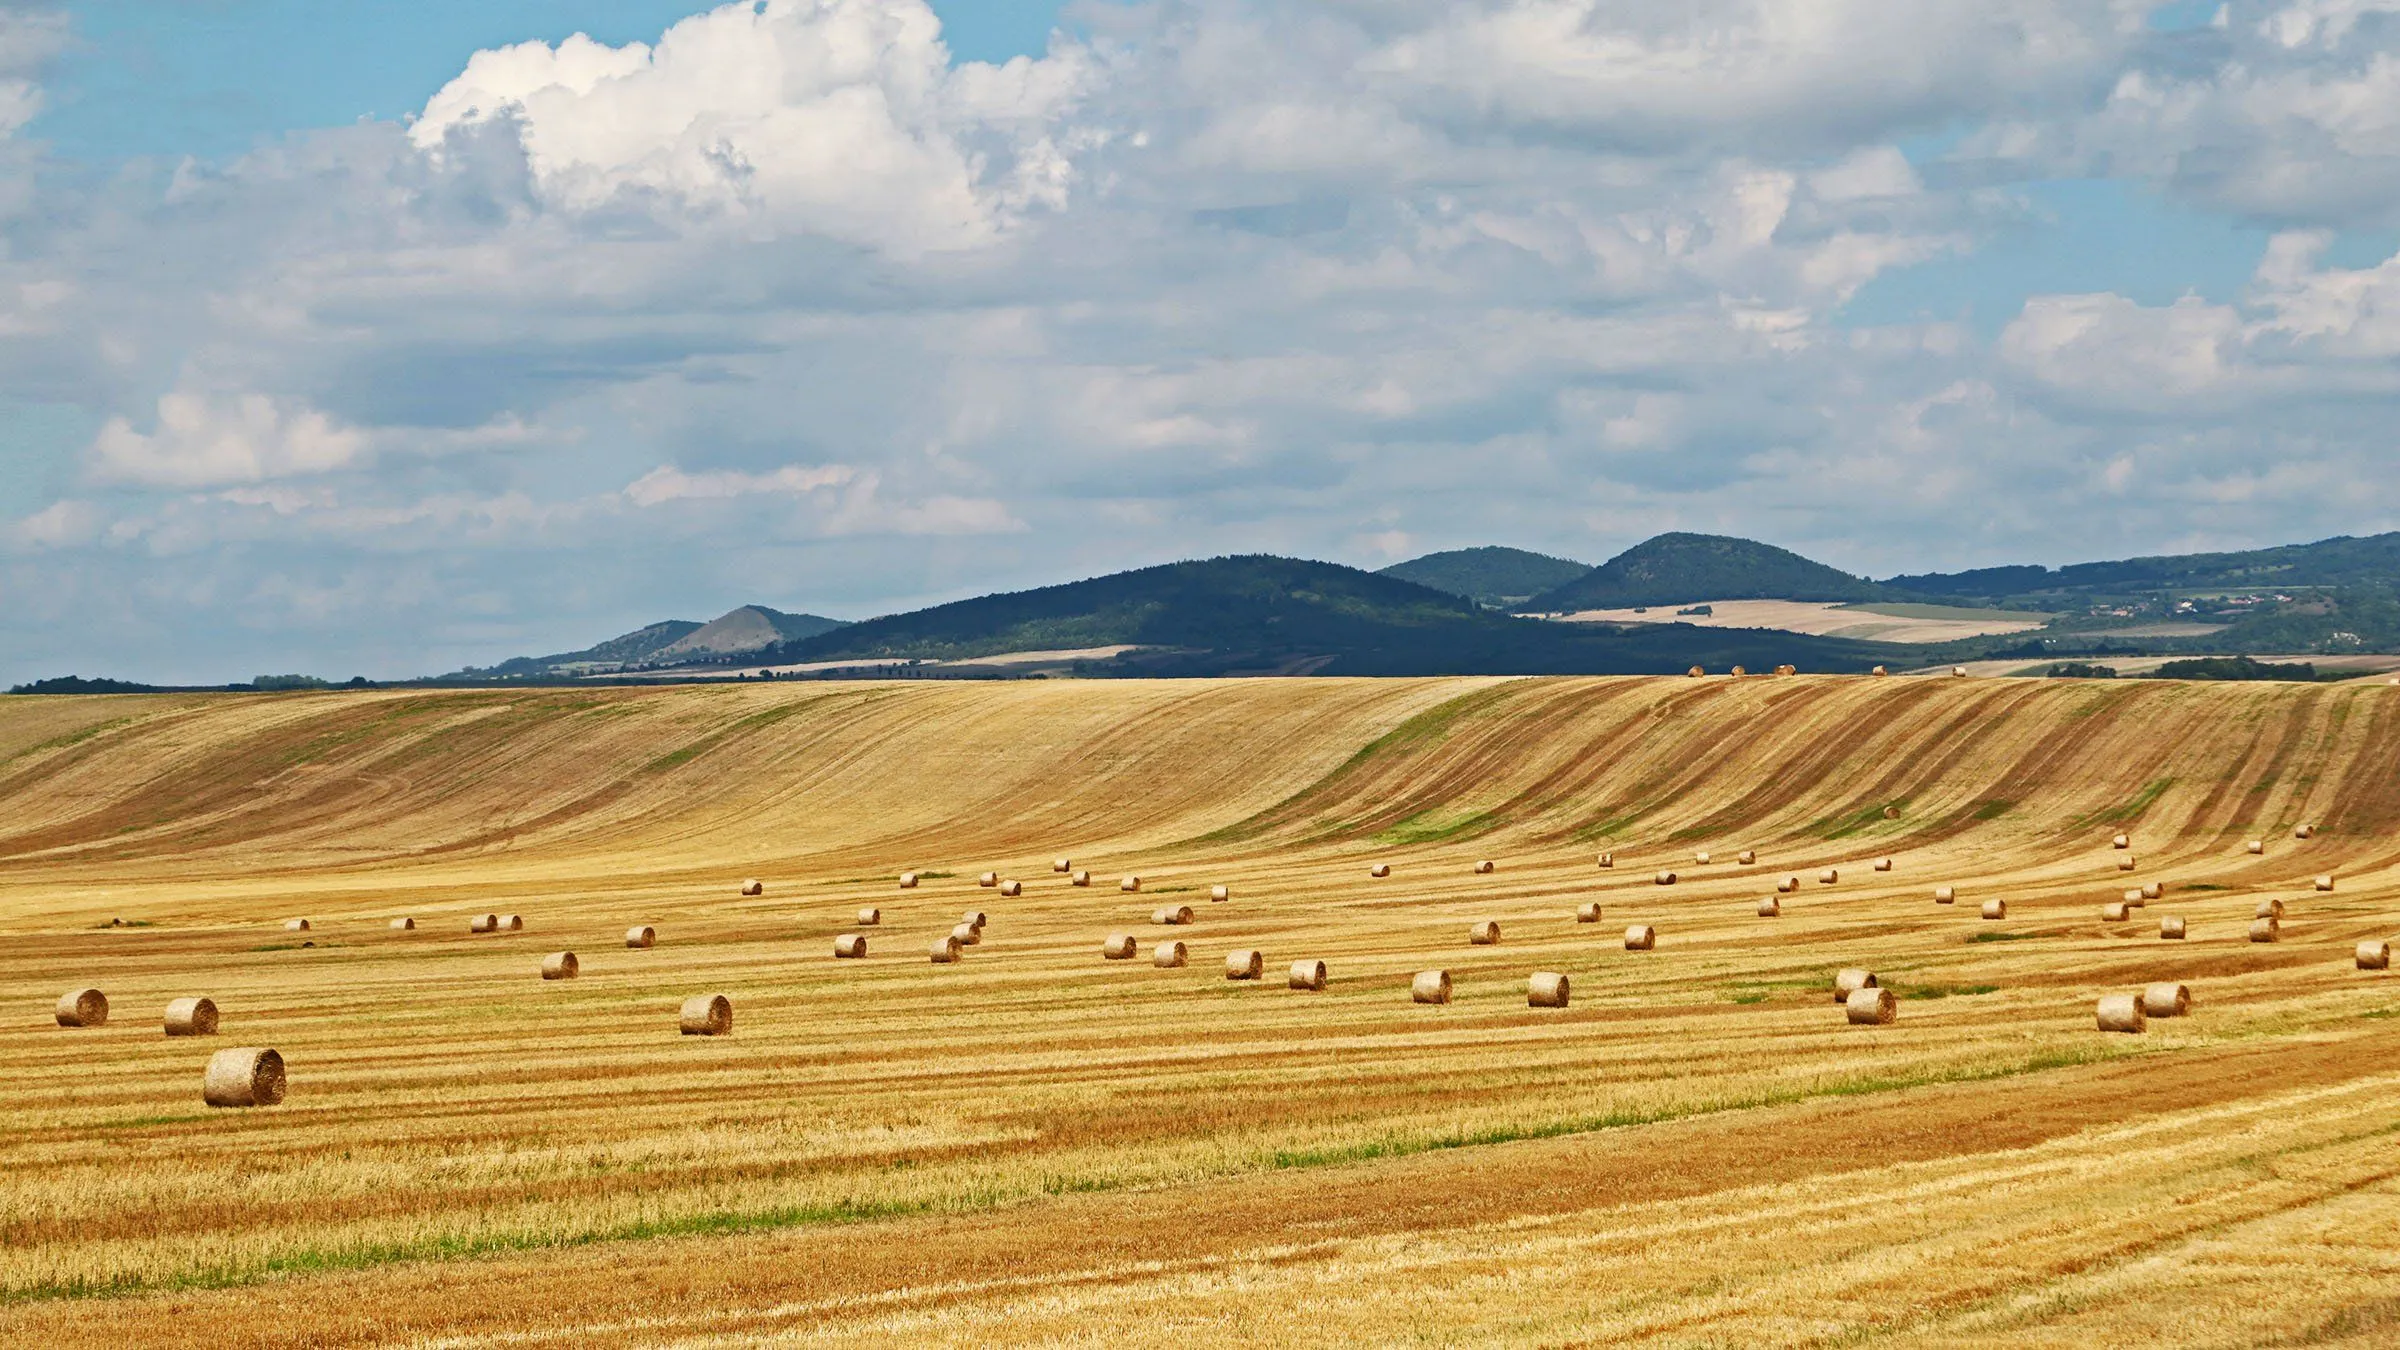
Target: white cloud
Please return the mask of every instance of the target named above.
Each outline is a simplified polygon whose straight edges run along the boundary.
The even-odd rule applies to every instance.
[[[90,476],[95,483],[160,488],[194,488],[323,473],[351,466],[367,451],[367,436],[303,405],[257,393],[222,395],[179,389],[158,399],[153,430],[142,432],[123,416],[108,419],[89,448]]]
[[[673,466],[658,466],[623,489],[624,498],[641,507],[653,507],[670,502],[693,500],[723,500],[764,493],[803,495],[848,484],[858,477],[856,470],[846,465],[809,466],[788,465],[765,474],[724,471],[687,473]]]

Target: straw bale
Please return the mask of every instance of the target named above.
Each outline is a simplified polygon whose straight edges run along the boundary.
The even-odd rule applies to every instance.
[[[2098,1029],[2105,1032],[2141,1033],[2144,1029],[2146,1018],[2140,997],[2132,994],[2112,994],[2099,1000],[2096,1011]]]
[[[541,968],[541,977],[544,981],[574,979],[579,977],[579,960],[572,951],[562,951],[545,956]]]
[[[1078,870],[1071,876],[1071,885],[1078,887],[1090,887],[1092,878],[1089,870]]]
[[[1154,910],[1152,914],[1152,923],[1160,925],[1185,925],[1192,922],[1194,912],[1186,905],[1168,905]]]
[[[2145,1018],[2168,1018],[2186,1016],[2190,1009],[2191,997],[2187,986],[2179,983],[2164,982],[2148,985],[2140,997]]]
[[[2163,898],[2163,883],[2157,882],[2148,882],[2139,888],[2139,899],[2143,901]]]
[[[1493,873],[1495,866],[1492,860],[1477,860],[1474,866],[1474,873],[1480,875]]]
[[[1142,883],[1139,875],[1127,875],[1120,880],[1120,891],[1126,893],[1136,893],[1140,891]]]
[[[413,931],[416,926],[413,917],[402,917],[391,920],[389,927],[395,931]]]
[[[680,1032],[684,1035],[716,1036],[729,1035],[732,1028],[733,1009],[729,998],[721,994],[703,994],[687,998],[681,1008],[679,1019]]]
[[[1780,917],[1781,909],[1779,899],[1773,896],[1762,898],[1757,904],[1756,913],[1758,917]]]
[[[1103,949],[1104,960],[1131,960],[1138,954],[1138,941],[1133,935],[1126,933],[1111,933],[1104,938]]]
[[[1229,952],[1226,959],[1225,975],[1228,980],[1257,980],[1263,972],[1263,953],[1253,948]]]
[[[1602,869],[1613,869],[1613,852],[1604,852],[1597,855],[1596,866]]]
[[[499,916],[495,914],[486,914],[470,917],[470,933],[490,933],[498,931],[500,922]]]
[[[1293,962],[1288,975],[1288,987],[1293,990],[1320,991],[1325,990],[1327,979],[1327,965],[1322,959],[1310,959]]]
[[[2265,850],[2264,841],[2259,839],[2253,839],[2246,842],[2245,847],[2248,853],[2254,855],[2263,855]]]
[[[2390,967],[2390,943],[2382,940],[2359,941],[2355,949],[2355,961],[2359,970],[2384,970]]]
[[[1004,897],[1017,897],[1022,895],[1022,883],[1016,880],[1012,879],[1003,882],[999,888],[1000,894]]]
[[[1695,865],[1705,866],[1710,864],[1712,860],[1712,852],[1705,850],[1695,852],[1694,859]]]
[[[1596,923],[1600,921],[1602,916],[1602,906],[1597,902],[1586,902],[1578,907],[1576,914],[1576,920],[1580,923]]]
[[[1882,818],[1889,820],[1895,820],[1899,818],[1900,814],[1899,808],[1895,805],[1888,805],[1882,809]]]
[[[1833,1002],[1840,1003],[1846,1001],[1850,994],[1860,989],[1879,987],[1878,977],[1873,972],[1860,968],[1846,968],[1837,972],[1833,987]]]
[[[1209,900],[1218,903],[1230,901],[1230,888],[1225,884],[1212,885],[1210,889]]]
[[[648,925],[638,925],[628,929],[625,935],[625,946],[630,949],[648,949],[654,947],[656,940],[655,928]]]
[[[1528,1003],[1530,1007],[1563,1008],[1569,1005],[1571,990],[1569,977],[1565,974],[1553,972],[1535,972],[1530,977],[1528,987]]]
[[[1878,872],[1889,872],[1893,870],[1893,860],[1888,857],[1882,857],[1875,860],[1872,866],[1872,870]]]
[[[1982,918],[1988,920],[1999,920],[2007,918],[2007,906],[2004,899],[1995,898],[1983,902],[1980,911]]]
[[[2319,892],[2332,892],[2335,888],[2334,877],[2329,874],[2317,876],[2314,880],[2314,889]]]
[[[1838,869],[1832,868],[1822,869],[1819,875],[1819,884],[1830,885],[1838,883],[1839,877]]]
[[[977,883],[979,887],[988,888],[998,887],[1000,879],[996,872],[986,871],[978,875]]]
[[[880,925],[881,915],[880,909],[876,907],[867,907],[859,910],[856,916],[856,923],[863,927],[872,927]]]
[[[2178,916],[2162,916],[2160,923],[2160,939],[2165,940],[2183,940],[2187,937],[2186,921]]]
[[[743,880],[739,893],[744,896],[763,896],[763,882],[758,879],[752,878]]]
[[[938,964],[956,963],[960,960],[963,945],[953,933],[936,938],[930,945],[929,954],[932,962]]]
[[[1391,871],[1389,863],[1378,863],[1371,866],[1369,874],[1371,878],[1384,878],[1389,876]]]
[[[1800,878],[1794,874],[1780,880],[1777,884],[1777,892],[1783,894],[1796,893],[1800,888]]]
[[[834,948],[834,954],[837,959],[861,959],[868,955],[868,940],[865,934],[851,933],[837,936]]]
[[[1418,972],[1412,979],[1411,991],[1412,1001],[1421,1004],[1445,1004],[1450,1001],[1452,993],[1452,978],[1447,970],[1429,970]]]
[[[1158,968],[1182,968],[1187,964],[1188,954],[1187,946],[1183,941],[1170,939],[1154,945],[1153,965]]]
[[[898,884],[901,889],[914,889],[918,884],[918,874],[912,871],[900,873]]]
[[[1775,669],[1775,674],[1779,676],[1787,676],[1796,675],[1796,666],[1789,664],[1780,664]]]
[[[2294,829],[2294,839],[2305,840],[2313,837],[2314,829],[2313,824],[2302,824]]]
[[[207,1106],[234,1108],[277,1105],[285,1099],[287,1087],[286,1070],[282,1056],[273,1048],[245,1047],[220,1050],[212,1055],[204,1071],[203,1098]]]
[[[71,991],[61,997],[55,1008],[55,1020],[59,1026],[70,1028],[91,1028],[104,1025],[108,1019],[109,1007],[105,994],[97,988],[84,988]]]
[[[211,999],[204,997],[185,997],[172,1000],[166,1007],[163,1020],[164,1034],[169,1037],[210,1036],[216,1035],[219,1027],[219,1010]]]
[[[521,916],[512,914],[501,916],[499,922],[499,931],[516,932],[524,930],[524,922]]]
[[[1889,1025],[1896,1020],[1897,998],[1890,990],[1878,987],[1854,990],[1844,1000],[1846,1020],[1853,1025]]]
[[[973,927],[978,933],[988,924],[988,916],[986,912],[979,910],[969,910],[962,913],[960,923]]]
[[[1053,859],[1052,867],[1053,873],[1070,873],[1073,869],[1071,860],[1064,857]]]
[[[2285,913],[2285,902],[2278,898],[2269,898],[2259,902],[2254,911],[2254,918],[2270,918],[2281,919]]]
[[[1470,930],[1470,941],[1472,945],[1497,945],[1501,938],[1500,928],[1496,921],[1485,920],[1474,923]]]
[[[2130,839],[2128,834],[2120,833],[2114,836],[2112,840],[2112,848],[2119,850],[2125,850],[2130,848]]]
[[[2103,906],[2102,917],[2104,922],[2116,923],[2127,921],[2130,915],[2130,908],[2125,902],[2108,902]]]
[[[299,932],[311,931],[311,921],[305,918],[297,918],[285,921],[283,926],[286,931]]]
[[[1969,672],[1962,666],[1952,666],[1951,673],[1954,678],[1963,678],[1967,677]]]
[[[979,945],[981,929],[971,924],[962,923],[954,926],[950,934],[962,947]]]
[[[2248,932],[2248,941],[2255,943],[2274,943],[2279,941],[2280,931],[2280,920],[2271,917],[2253,919]]]
[[[1737,863],[1746,866],[1755,864],[1756,860],[1755,850],[1743,849],[1737,855]]]
[[[1705,673],[1703,668],[1698,665],[1692,665],[1687,672],[1687,676],[1691,678],[1698,678],[1703,677]]]
[[[1631,951],[1646,951],[1655,949],[1656,935],[1654,927],[1647,925],[1634,925],[1628,927],[1624,936],[1625,949]]]
[[[1888,671],[1886,667],[1882,665],[1877,665],[1872,668],[1871,673],[1873,676],[1882,677],[1888,676]]]
[[[2119,871],[2134,871],[2137,865],[2135,857],[2129,854],[2118,860],[2117,865]]]
[[[1957,897],[1955,886],[1943,885],[1935,888],[1933,894],[1934,901],[1938,904],[1954,904]]]
[[[1748,674],[1746,666],[1737,664],[1730,668],[1730,674],[1735,677],[1742,677]]]
[[[1654,883],[1660,886],[1667,886],[1676,884],[1679,878],[1677,873],[1671,870],[1664,870],[1655,874]]]

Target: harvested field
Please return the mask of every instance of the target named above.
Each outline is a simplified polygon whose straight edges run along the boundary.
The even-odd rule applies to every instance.
[[[2356,965],[2358,943],[2400,937],[2400,688],[1888,679],[1790,678],[957,683],[0,699],[0,1112],[0,1343],[218,1345],[1220,1340],[1283,1334],[1377,1342],[2378,1344],[2400,1333],[2400,983]],[[207,1057],[226,1043],[279,1050],[290,1095],[271,1109],[211,1112],[199,1097]],[[1192,907],[1188,967],[1097,959],[1099,943],[1221,883],[1234,899]],[[2101,923],[2124,831],[2190,936]],[[2096,1001],[2163,981],[2191,986],[2193,1012],[2124,1036],[2094,1029]],[[1844,967],[1871,969],[1900,1002],[1893,1024],[1854,1028],[1826,995]],[[1323,993],[1222,977],[1234,948],[1330,966]],[[164,1037],[155,1010],[204,989],[225,1019],[218,1038]],[[679,1036],[682,999],[705,990],[733,1000],[734,1035]],[[99,986],[123,1014],[94,1029],[56,1025],[60,991]],[[985,940],[954,966],[925,957],[966,908],[990,912]],[[1926,901],[1927,877],[2009,902],[2005,920]],[[1145,889],[1075,888],[1049,868],[1060,852]],[[523,914],[540,947],[466,931],[486,912]],[[1757,917],[1774,877],[1849,869]],[[1570,1007],[1528,1008],[1533,971],[1572,978]],[[831,956],[864,907],[882,911],[866,958]],[[1412,1004],[1413,974],[1451,973],[1449,1004]],[[529,978],[552,949],[581,953],[579,979]],[[2280,941],[2246,941],[2256,906],[2280,898]],[[974,884],[983,871],[1034,879],[1012,898]],[[1689,861],[1751,847],[1765,872]],[[1624,951],[1626,925],[1656,925],[1657,951]],[[628,926],[653,924],[671,941],[628,951]]]

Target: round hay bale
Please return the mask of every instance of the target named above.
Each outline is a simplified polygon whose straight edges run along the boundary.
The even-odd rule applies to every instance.
[[[1412,978],[1411,993],[1412,1001],[1419,1004],[1447,1004],[1452,998],[1452,980],[1448,970],[1428,970],[1419,972]]]
[[[985,888],[993,888],[998,886],[1000,879],[996,872],[986,871],[978,875],[977,886]]]
[[[2252,855],[2263,855],[2265,849],[2263,840],[2253,839],[2246,842],[2245,846],[2246,852]]]
[[[679,1028],[682,1035],[717,1036],[729,1035],[732,1027],[733,1009],[729,998],[721,994],[703,994],[687,998],[682,1005],[679,1017]]]
[[[901,873],[898,880],[899,888],[904,889],[915,889],[918,884],[918,874],[912,871]]]
[[[2279,941],[2280,931],[2280,920],[2271,917],[2253,919],[2248,932],[2248,940],[2253,943],[2274,943]]]
[[[1889,1025],[1896,1020],[1897,998],[1890,990],[1878,987],[1871,987],[1854,990],[1843,999],[1847,1023],[1854,1025]]]
[[[1710,851],[1702,850],[1695,853],[1694,860],[1695,865],[1705,866],[1711,864],[1712,856]]]
[[[1955,666],[1951,668],[1951,673],[1954,678],[1967,678],[1968,672],[1964,666]]]
[[[963,946],[954,934],[946,934],[933,940],[929,949],[930,960],[936,964],[957,963],[960,959]]]
[[[2145,901],[2163,898],[2163,883],[2157,882],[2148,882],[2139,888],[2138,897],[2139,901]]]
[[[1654,927],[1649,925],[1634,925],[1628,927],[1624,935],[1624,948],[1630,951],[1648,951],[1655,949],[1656,935]]]
[[[413,917],[402,917],[391,920],[389,927],[395,931],[413,931],[416,926]]]
[[[271,1048],[244,1047],[219,1050],[212,1055],[204,1071],[203,1100],[210,1107],[239,1108],[277,1105],[285,1099],[287,1087],[285,1063],[279,1053]]]
[[[1062,857],[1053,860],[1052,867],[1053,872],[1062,874],[1071,872],[1073,868],[1070,859]]]
[[[988,924],[988,915],[982,910],[968,910],[961,915],[960,923],[970,926],[979,932]]]
[[[1327,979],[1327,965],[1322,959],[1310,959],[1293,962],[1288,975],[1288,987],[1293,990],[1320,991],[1325,990]]]
[[[2141,999],[2134,994],[2113,994],[2100,999],[2096,1008],[2097,1029],[2106,1032],[2140,1033],[2144,1030],[2146,1019]]]
[[[2314,880],[2314,889],[2319,892],[2332,892],[2335,888],[2335,881],[2333,875],[2319,875]]]
[[[2187,935],[2186,923],[2184,919],[2178,916],[2161,916],[2159,937],[2163,940],[2185,940]]]
[[[1188,954],[1184,941],[1171,939],[1154,945],[1153,965],[1158,968],[1182,968],[1187,964]]]
[[[2170,1018],[2188,1015],[2192,999],[2187,986],[2179,983],[2164,982],[2147,985],[2140,998],[2145,1018]]]
[[[1862,989],[1879,987],[1878,977],[1872,972],[1861,968],[1846,968],[1837,972],[1833,987],[1833,1002],[1844,1003],[1852,992]]]
[[[1737,664],[1730,668],[1729,673],[1735,677],[1742,677],[1748,674],[1746,666]]]
[[[1756,860],[1755,850],[1745,849],[1737,853],[1737,863],[1746,866],[1755,864]]]
[[[2124,891],[2120,898],[2127,906],[2137,908],[2142,907],[2143,903],[2141,890],[2137,888]]]
[[[625,935],[625,946],[629,949],[649,949],[655,946],[656,936],[654,927],[647,925],[638,925],[628,929]]]
[[[1655,874],[1654,883],[1660,886],[1670,886],[1676,884],[1679,878],[1677,873],[1671,870],[1664,870]]]
[[[868,953],[868,940],[865,934],[850,933],[837,936],[834,948],[834,954],[837,959],[864,959]]]
[[[1775,669],[1775,674],[1779,676],[1789,676],[1796,675],[1796,666],[1787,663],[1778,665]]]
[[[1988,920],[2001,920],[2007,918],[2007,906],[2005,900],[1995,898],[1983,902],[1980,909],[1981,918]]]
[[[2121,901],[2108,903],[2103,906],[2102,917],[2104,922],[2119,923],[2127,921],[2131,911],[2127,904]]]
[[[92,1028],[104,1025],[108,1018],[108,1000],[101,990],[94,988],[72,990],[60,998],[55,1009],[55,1018],[58,1026],[70,1028]]]
[[[1126,933],[1110,933],[1104,939],[1102,956],[1107,960],[1131,960],[1138,954],[1138,941],[1133,935]]]
[[[1016,880],[1004,880],[999,889],[1001,896],[1012,898],[1022,896],[1022,883]]]
[[[1887,856],[1875,860],[1871,869],[1876,872],[1889,872],[1893,870],[1893,860]]]
[[[1153,910],[1152,919],[1153,924],[1174,926],[1185,925],[1192,922],[1193,912],[1187,905],[1170,905]]]
[[[1795,875],[1784,877],[1779,881],[1776,888],[1779,894],[1787,894],[1796,893],[1800,888],[1800,878]]]
[[[1602,906],[1596,902],[1586,902],[1578,907],[1575,920],[1579,923],[1596,923],[1601,920],[1603,911]]]
[[[1078,870],[1071,876],[1071,885],[1078,887],[1089,887],[1091,883],[1091,873],[1087,870]]]
[[[1945,885],[1934,888],[1933,896],[1934,902],[1938,904],[1954,904],[1957,897],[1955,886]]]
[[[1699,678],[1704,676],[1704,670],[1701,666],[1695,665],[1689,668],[1687,672],[1687,677],[1694,678]]]
[[[2306,840],[2313,837],[2314,829],[2313,824],[2303,824],[2295,828],[2293,838],[2300,840]]]
[[[1569,1005],[1571,991],[1569,977],[1563,973],[1547,972],[1535,972],[1530,977],[1528,987],[1528,1006],[1542,1008],[1563,1008]]]
[[[2387,970],[2390,963],[2390,943],[2382,940],[2359,941],[2355,949],[2356,967],[2361,970]]]
[[[1120,882],[1120,891],[1126,893],[1136,893],[1140,891],[1142,883],[1139,875],[1129,875],[1122,878]]]
[[[304,918],[286,920],[283,925],[285,931],[298,932],[306,932],[311,930],[311,920]]]
[[[1881,810],[1883,818],[1889,820],[1897,820],[1900,816],[1900,808],[1896,805],[1888,805]]]
[[[1231,899],[1229,886],[1220,884],[1211,886],[1209,896],[1210,902],[1215,903],[1227,902]]]
[[[1384,878],[1389,877],[1391,870],[1389,864],[1377,863],[1370,867],[1369,874],[1371,878]]]
[[[2130,840],[2128,834],[2120,833],[2114,836],[2112,840],[2112,848],[2119,850],[2125,850],[2130,848]]]
[[[1886,667],[1882,665],[1876,665],[1871,669],[1871,674],[1876,677],[1887,677],[1889,672]]]
[[[1596,864],[1599,869],[1612,869],[1614,864],[1613,853],[1604,852],[1597,855]]]
[[[763,882],[755,877],[742,881],[740,889],[740,895],[747,897],[763,895]]]
[[[1825,885],[1837,884],[1839,880],[1839,869],[1827,868],[1820,871],[1818,880],[1820,884]]]
[[[1259,979],[1263,971],[1263,953],[1253,948],[1228,952],[1225,967],[1225,979],[1234,981]]]
[[[1479,875],[1492,874],[1495,869],[1494,861],[1488,860],[1477,860],[1474,866],[1474,873]]]
[[[867,907],[859,910],[856,916],[856,923],[862,927],[874,927],[880,925],[881,913],[878,907]]]
[[[963,923],[955,926],[949,935],[963,947],[979,945],[981,929],[971,924]]]
[[[498,931],[500,922],[499,916],[492,913],[470,917],[470,933],[489,933]]]
[[[2285,904],[2280,898],[2269,898],[2259,902],[2254,911],[2254,918],[2282,918],[2285,913]]]
[[[204,997],[186,997],[173,1000],[166,1006],[164,1017],[164,1034],[169,1037],[210,1036],[217,1034],[219,1026],[219,1010],[211,999]]]
[[[1776,897],[1770,896],[1762,899],[1757,903],[1756,910],[1757,917],[1779,918],[1781,913],[1780,900]]]
[[[546,981],[574,979],[579,977],[579,960],[572,951],[562,951],[545,956],[541,966],[541,978]]]
[[[1501,937],[1500,928],[1496,921],[1485,920],[1474,923],[1470,930],[1470,945],[1498,945]]]
[[[500,917],[498,926],[500,931],[513,932],[524,931],[524,922],[521,916],[511,914]]]
[[[2119,859],[2117,863],[2118,871],[2132,871],[2136,869],[2137,861],[2131,854]]]

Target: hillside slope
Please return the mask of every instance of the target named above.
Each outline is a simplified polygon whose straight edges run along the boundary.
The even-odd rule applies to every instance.
[[[1428,554],[1380,569],[1378,573],[1463,597],[1491,607],[1505,607],[1564,584],[1590,571],[1588,564],[1509,547],[1485,546]]]
[[[1517,606],[1520,613],[1542,613],[1685,604],[1719,600],[1771,599],[1830,602],[1869,600],[1883,594],[1876,585],[1783,549],[1742,538],[1667,532],[1636,545],[1576,579],[1550,589]]]

